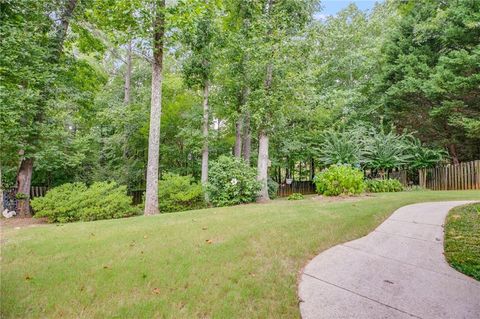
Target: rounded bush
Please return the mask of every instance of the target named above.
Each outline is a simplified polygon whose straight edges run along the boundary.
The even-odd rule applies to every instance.
[[[215,206],[225,206],[251,202],[255,201],[261,186],[256,177],[256,169],[251,167],[242,160],[237,158],[225,156],[221,156],[216,161],[212,162],[209,171],[209,178],[207,188],[208,197],[211,203]]]
[[[349,165],[332,165],[316,176],[314,180],[316,187],[318,193],[328,196],[349,195],[360,194],[365,188],[365,184],[363,178],[363,172],[360,170]]]
[[[67,183],[52,189],[43,197],[37,197],[31,201],[31,205],[35,213],[35,217],[46,217],[51,222],[59,222],[88,221],[126,217],[138,214],[139,210],[131,205],[132,201],[131,197],[126,195],[126,187],[117,185],[115,182],[97,182],[88,187],[82,183]]]
[[[172,173],[164,173],[159,183],[159,206],[160,212],[173,212],[197,209],[205,207],[204,195],[201,184],[195,183],[192,176],[183,176]]]

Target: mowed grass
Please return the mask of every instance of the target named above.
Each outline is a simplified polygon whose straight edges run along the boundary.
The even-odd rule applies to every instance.
[[[450,211],[446,221],[445,230],[445,255],[448,262],[456,269],[461,272],[480,281],[480,203],[473,204],[457,207]]]
[[[300,270],[313,256],[334,245],[366,235],[399,207],[416,202],[448,200],[480,199],[480,192],[475,191],[382,193],[352,201],[326,203],[310,198],[299,201],[276,200],[268,204],[256,204],[116,220],[31,227],[20,229],[2,229],[1,287],[1,318],[250,318],[298,318],[297,279]]]

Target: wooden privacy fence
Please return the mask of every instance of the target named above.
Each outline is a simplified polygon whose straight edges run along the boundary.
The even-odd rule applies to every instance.
[[[129,197],[130,196],[132,196],[132,201],[133,205],[137,205],[142,203],[143,202],[143,198],[145,191],[146,190],[132,190],[128,192]]]
[[[300,193],[305,195],[308,194],[313,194],[316,192],[315,188],[315,184],[311,181],[293,181],[291,182],[293,183],[289,184],[284,183],[280,184],[277,192],[277,196],[281,197],[285,197],[290,195],[293,193]]]
[[[305,195],[308,194],[312,194],[316,193],[315,184],[311,181],[294,181],[290,184],[284,183],[280,184],[277,192],[277,197],[285,197],[290,195],[293,193],[300,193]],[[132,196],[132,203],[135,205],[141,204],[143,201],[143,197],[146,190],[132,190],[128,192],[128,196]]]
[[[449,165],[426,169],[419,169],[419,185],[422,187],[434,190],[461,190],[480,189],[480,160],[475,160],[477,161],[466,162],[455,165]]]

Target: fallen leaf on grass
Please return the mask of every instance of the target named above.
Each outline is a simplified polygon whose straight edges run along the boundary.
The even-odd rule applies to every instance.
[[[151,291],[155,294],[160,294],[160,292],[161,292],[159,288],[155,288]]]

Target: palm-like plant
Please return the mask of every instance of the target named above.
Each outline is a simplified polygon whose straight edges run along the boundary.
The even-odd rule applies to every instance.
[[[406,141],[407,136],[403,134],[399,135],[392,132],[386,133],[382,131],[378,132],[372,130],[369,135],[367,142],[365,144],[365,167],[378,170],[382,176],[383,176],[386,171],[401,167],[407,164],[411,156],[407,153],[408,145]]]
[[[435,166],[446,158],[447,158],[448,154],[445,150],[439,149],[430,149],[423,146],[421,142],[418,138],[411,137],[408,141],[407,151],[410,155],[408,166],[412,169],[418,169],[434,167]]]
[[[334,164],[344,164],[359,165],[363,160],[363,153],[361,139],[361,130],[340,131],[342,132],[330,130],[322,133],[322,142],[319,149],[317,149],[319,155],[319,159],[321,163],[327,166]]]

